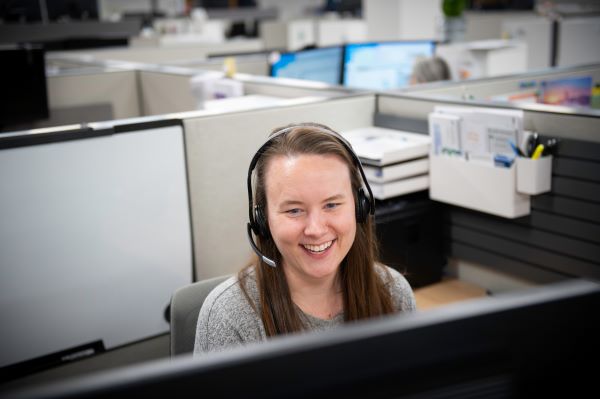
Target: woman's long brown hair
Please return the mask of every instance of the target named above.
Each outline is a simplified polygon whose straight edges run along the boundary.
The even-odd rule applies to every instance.
[[[391,296],[385,284],[375,269],[377,258],[377,247],[372,216],[368,216],[366,223],[357,223],[356,235],[353,244],[340,266],[339,278],[343,295],[344,315],[346,321],[358,320],[394,312]],[[348,166],[351,173],[351,183],[356,202],[356,196],[361,185],[360,173],[353,157],[339,140],[324,130],[333,131],[326,126],[313,123],[304,123],[273,139],[261,156],[255,168],[255,204],[263,208],[266,216],[267,201],[265,186],[265,174],[270,160],[277,156],[294,156],[302,154],[325,155],[335,155],[341,158]],[[271,267],[257,258],[255,263],[241,270],[239,274],[240,281],[244,282],[249,268],[254,268],[260,296],[259,307],[254,306],[261,316],[267,336],[297,332],[305,329],[296,307],[293,302],[282,266]],[[282,265],[282,258],[272,238],[268,238],[257,236],[257,245],[264,255]],[[250,298],[242,282],[242,288],[247,298]],[[273,130],[273,132],[280,131],[286,127]]]

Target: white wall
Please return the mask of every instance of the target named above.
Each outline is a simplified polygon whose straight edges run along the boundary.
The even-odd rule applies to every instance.
[[[306,17],[310,15],[313,16],[312,12],[316,9],[324,5],[324,0],[257,0],[256,2],[259,8],[265,9],[274,8],[278,9],[278,19],[284,21]]]
[[[294,51],[299,50],[307,46],[316,44],[316,28],[314,19],[296,19],[298,20],[281,21],[283,20],[273,21],[262,21],[259,28],[260,37],[263,42],[266,49],[282,49],[290,51]]]
[[[369,0],[363,2],[363,18],[366,20],[369,40],[403,40],[426,39],[441,39],[442,10],[439,0]]]
[[[563,66],[583,65],[595,63],[600,63],[600,17],[588,17],[586,18],[569,18],[563,19],[560,23],[560,28],[557,66]]]
[[[552,44],[551,39],[552,24],[548,18],[536,16],[534,17],[517,17],[503,20],[501,25],[502,37],[509,39],[524,41],[527,45],[527,61],[528,69],[533,70],[541,69],[550,67],[551,63],[551,48]]]
[[[465,13],[466,24],[465,41],[470,41],[490,39],[498,39],[502,37],[502,25],[503,21],[509,21],[518,18],[531,18],[537,15],[531,11],[487,11],[483,12],[479,11],[466,11]]]

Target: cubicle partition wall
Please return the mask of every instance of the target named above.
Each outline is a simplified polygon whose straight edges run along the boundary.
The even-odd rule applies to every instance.
[[[141,107],[143,114],[147,116],[195,110],[197,109],[197,101],[192,92],[191,84],[190,80],[194,74],[193,70],[185,71],[179,71],[174,68],[162,68],[160,69],[142,69],[138,70],[140,95],[141,99]]]
[[[0,311],[3,321],[0,326],[0,382],[30,373],[167,333],[170,326],[165,316],[173,290],[193,281],[191,229],[183,127],[177,119],[140,123],[102,124],[10,133],[0,135]]]
[[[582,78],[590,77],[592,84],[600,82],[600,64],[593,65],[547,69],[523,74],[509,75],[493,78],[487,78],[468,80],[457,82],[436,82],[405,88],[404,92],[413,93],[417,96],[436,96],[436,98],[446,97],[446,100],[477,100],[481,101],[533,103],[535,94],[541,91],[542,82],[551,82],[557,85],[561,83],[565,85],[569,82],[560,82],[561,79]]]
[[[248,208],[246,182],[248,166],[253,155],[274,128],[296,123],[313,121],[325,124],[338,131],[372,125],[373,115],[375,108],[375,95],[367,94],[319,100],[315,99],[310,103],[199,117],[190,117],[184,121],[191,204],[196,276],[198,280],[235,272],[250,261],[252,253],[246,235],[246,224],[248,220]]]
[[[178,112],[193,111],[199,109],[198,93],[194,93],[191,80],[195,75],[210,74],[210,72],[185,68],[161,67],[159,68],[142,68],[138,69],[139,77],[141,104],[143,115],[147,116]],[[248,75],[244,74],[236,74],[233,79],[242,83],[244,95],[256,95],[261,97],[248,102],[247,105],[260,107],[265,105],[265,101],[271,98],[274,105],[276,99],[313,98],[327,98],[346,95],[355,92],[346,88],[327,85],[317,82],[295,81],[281,82],[274,78]],[[227,110],[227,106],[217,108]]]
[[[235,77],[244,83],[244,88],[246,93],[286,98],[311,97],[326,97],[328,98],[342,96],[346,96],[355,93],[367,93],[367,90],[361,90],[351,89],[340,86],[331,85],[321,82],[267,77],[244,75],[240,74]]]
[[[152,116],[198,110],[198,93],[194,93],[191,80],[195,75],[210,74],[214,72],[198,68],[170,66],[126,62],[106,61],[76,56],[62,58],[55,54],[52,58],[48,80],[48,92],[51,115],[50,119],[31,127],[58,126],[62,124],[79,123],[131,118],[142,116]],[[358,91],[322,83],[297,80],[281,81],[275,78],[238,73],[232,78],[243,83],[243,91],[245,95],[258,95],[286,99],[300,97],[330,97],[341,96]]]
[[[436,82],[409,87],[403,92],[412,93],[418,96],[424,95],[430,98],[437,98],[449,100],[472,100],[527,104],[531,104],[545,97],[552,97],[545,100],[560,102],[567,90],[573,90],[576,84],[585,84],[593,96],[593,86],[600,81],[600,64],[586,66],[546,69],[536,72],[514,75],[508,75],[495,78],[489,78],[469,80],[458,82]],[[554,94],[560,90],[560,96],[554,96]],[[551,88],[555,93],[548,92]]]
[[[60,69],[49,72],[47,79],[47,88],[50,113],[50,118],[27,128],[64,125],[68,124],[138,117],[142,115],[140,105],[137,71],[130,69],[83,66],[81,68],[75,67],[66,71]]]
[[[498,107],[522,109],[524,114],[524,129],[539,132],[542,138],[556,137],[560,140],[552,165],[552,188],[550,192],[531,197],[531,213],[523,217],[508,219],[456,206],[447,205],[443,222],[440,228],[444,228],[447,254],[459,264],[463,261],[483,265],[491,270],[533,283],[545,283],[572,277],[600,279],[600,137],[597,132],[600,121],[600,112],[594,111],[534,104],[530,105],[503,105],[453,99],[446,95],[419,95],[416,91],[412,94],[380,94],[377,98],[376,125],[428,133],[427,117],[436,105],[455,105],[465,107]],[[492,79],[473,83],[474,88],[491,94],[503,87],[502,92],[519,79],[514,80]],[[467,81],[463,88],[468,91],[472,90]],[[477,281],[481,285],[485,286],[487,282]]]

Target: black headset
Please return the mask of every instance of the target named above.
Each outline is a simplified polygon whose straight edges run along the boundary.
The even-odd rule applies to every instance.
[[[252,181],[252,175],[258,161],[267,148],[271,145],[274,139],[287,133],[296,128],[312,128],[328,134],[337,139],[346,149],[354,161],[360,173],[364,187],[368,190],[368,196],[364,191],[363,187],[359,188],[356,198],[356,203],[355,210],[357,223],[365,223],[370,215],[374,214],[375,208],[372,191],[367,180],[359,158],[353,150],[349,142],[338,133],[332,130],[314,125],[306,124],[307,125],[300,124],[283,128],[271,134],[267,140],[257,151],[251,161],[248,172],[247,181],[249,213],[249,222],[247,225],[247,233],[250,244],[255,253],[267,264],[276,268],[276,263],[271,259],[262,254],[255,243],[252,237],[252,231],[256,235],[266,239],[270,238],[270,231],[268,225],[267,219],[262,206],[258,204],[253,206]]]

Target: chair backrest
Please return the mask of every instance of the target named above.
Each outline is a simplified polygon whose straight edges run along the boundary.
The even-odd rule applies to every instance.
[[[197,321],[200,309],[207,295],[219,284],[231,276],[227,275],[204,280],[179,288],[173,293],[170,304],[170,350],[171,356],[193,352],[196,328]]]

